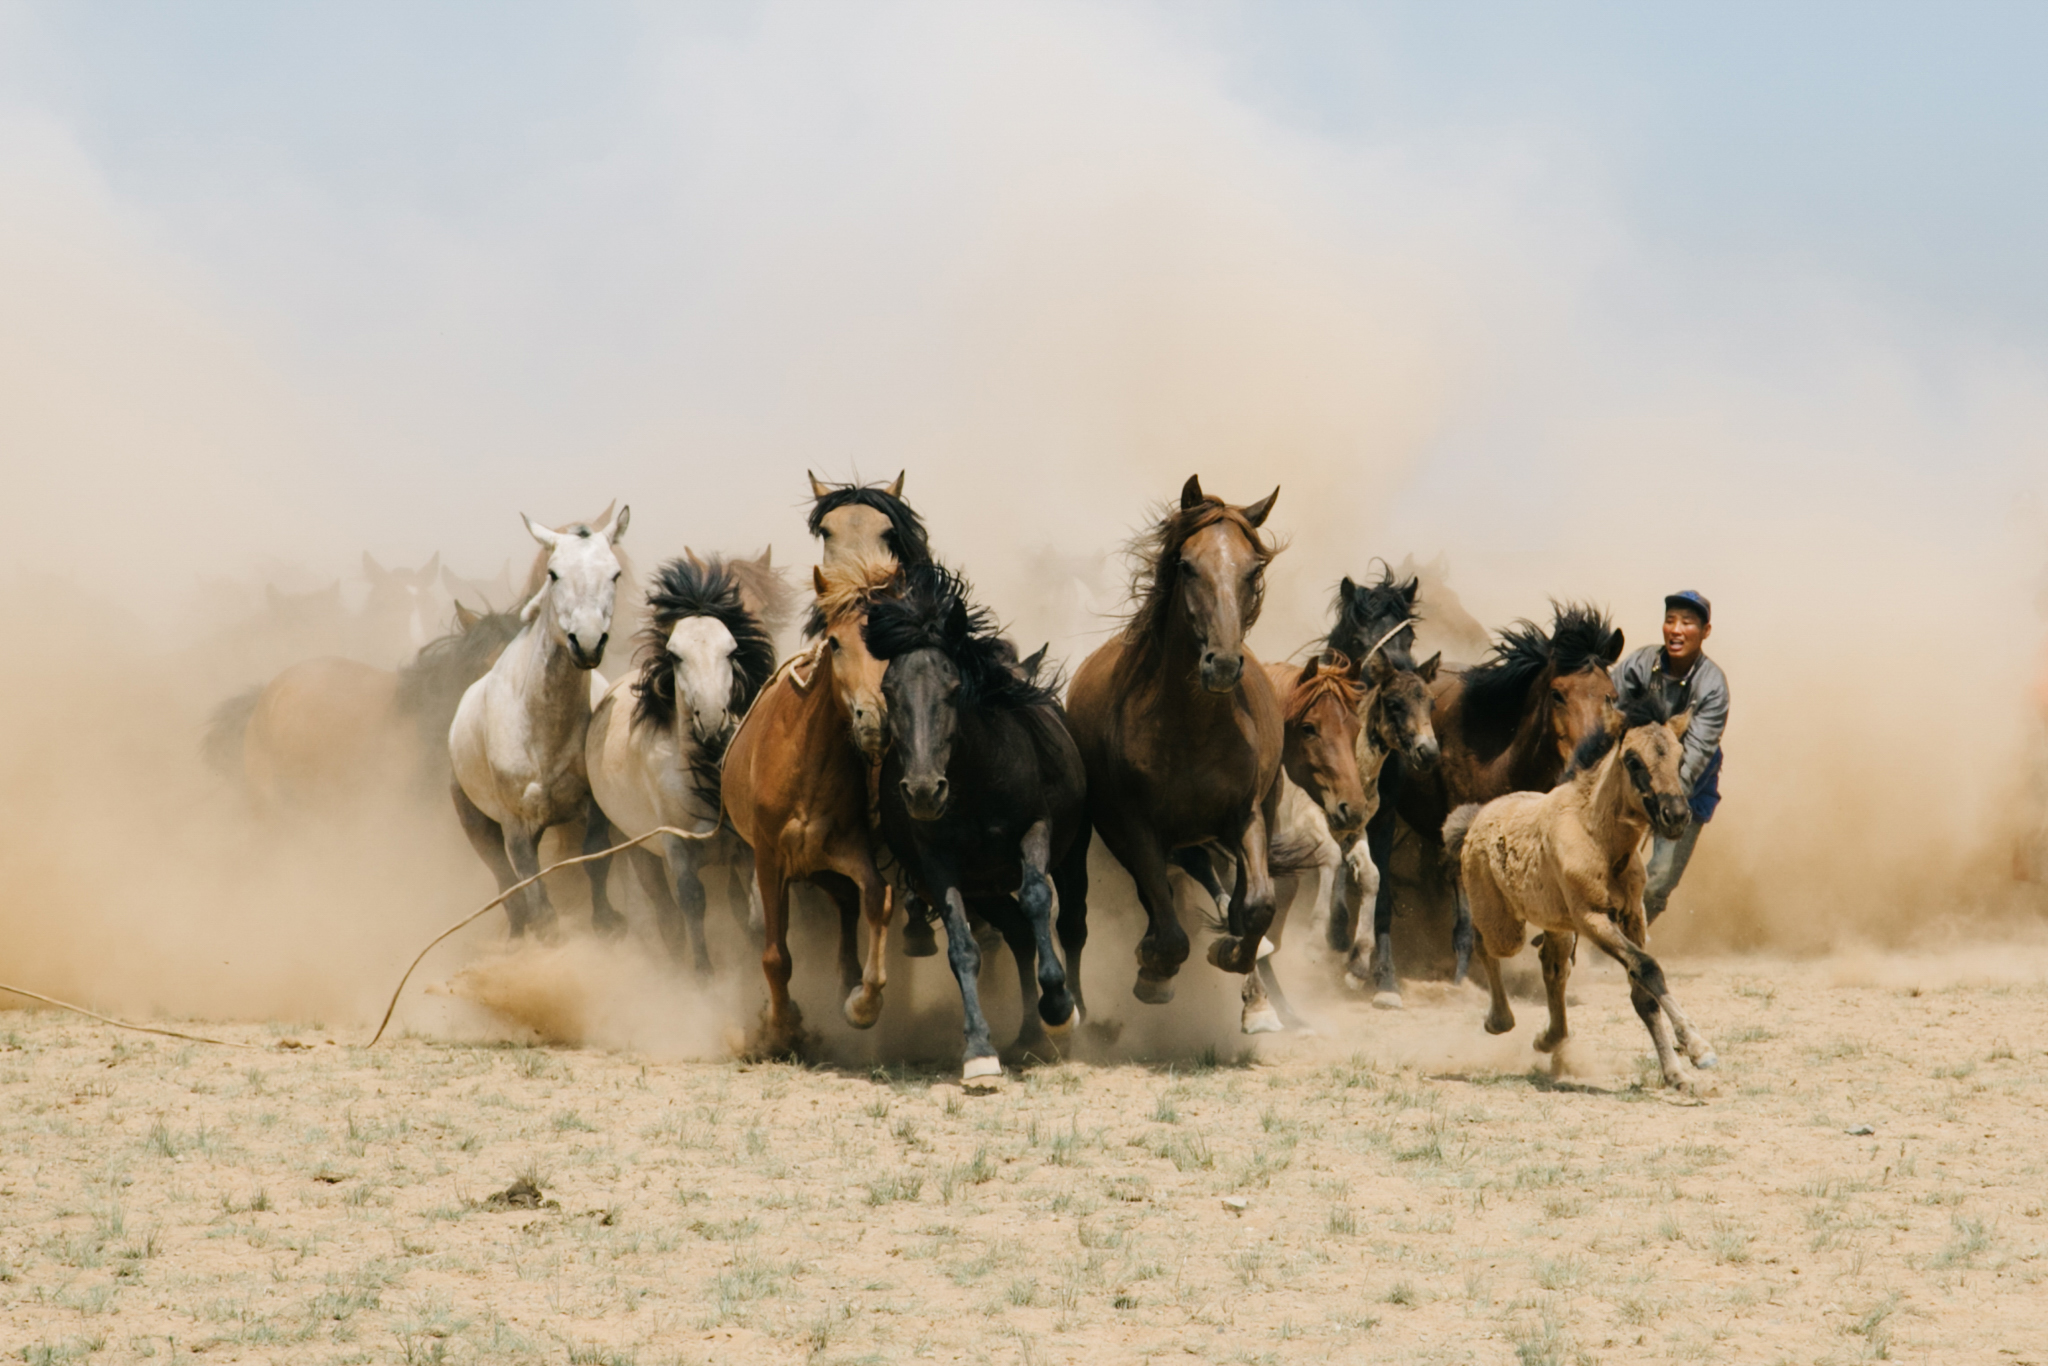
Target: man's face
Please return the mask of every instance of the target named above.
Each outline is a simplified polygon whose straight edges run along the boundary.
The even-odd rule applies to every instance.
[[[1696,612],[1683,608],[1672,608],[1667,610],[1663,625],[1663,642],[1667,657],[1673,664],[1688,665],[1699,656],[1705,640],[1711,633],[1711,627]]]

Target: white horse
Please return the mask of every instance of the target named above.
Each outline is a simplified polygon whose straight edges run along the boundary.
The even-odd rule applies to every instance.
[[[752,852],[722,819],[718,767],[738,722],[775,669],[775,650],[770,630],[749,601],[748,572],[763,564],[692,556],[662,565],[646,598],[650,617],[639,673],[612,683],[591,717],[584,752],[592,792],[603,815],[629,839],[666,825],[709,837],[693,841],[666,835],[628,854],[658,912],[660,929],[672,955],[680,963],[690,940],[699,977],[712,970],[705,939],[705,893],[699,870],[713,861],[727,866],[730,905],[748,907],[744,922],[758,946],[764,926]]]
[[[592,673],[602,661],[609,640],[621,563],[613,548],[627,528],[630,509],[621,507],[616,518],[597,530],[581,522],[555,532],[523,518],[529,533],[547,550],[545,576],[521,613],[525,623],[489,672],[466,690],[449,733],[455,804],[473,846],[498,878],[501,890],[538,872],[538,841],[548,827],[586,822],[586,852],[593,836],[601,849],[606,826],[592,799],[585,764],[585,741],[592,710]],[[513,935],[553,929],[554,913],[543,884],[536,883],[506,903]],[[608,904],[600,875],[592,873],[593,927],[610,935],[624,930],[624,920]]]

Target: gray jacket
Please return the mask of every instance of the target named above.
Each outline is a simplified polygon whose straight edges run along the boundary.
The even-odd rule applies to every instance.
[[[1681,762],[1681,777],[1690,795],[1719,748],[1728,715],[1729,693],[1725,677],[1717,665],[1702,654],[1685,679],[1672,679],[1662,674],[1662,646],[1645,646],[1629,654],[1613,671],[1614,682],[1623,703],[1647,694],[1653,684],[1662,688],[1666,702],[1674,714],[1689,707],[1693,713],[1683,740],[1684,757]]]

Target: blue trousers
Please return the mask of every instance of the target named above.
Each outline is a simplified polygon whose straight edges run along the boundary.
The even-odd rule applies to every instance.
[[[1665,910],[1671,893],[1676,889],[1691,858],[1704,824],[1694,820],[1676,841],[1654,835],[1646,870],[1645,911],[1647,920],[1653,922]]]

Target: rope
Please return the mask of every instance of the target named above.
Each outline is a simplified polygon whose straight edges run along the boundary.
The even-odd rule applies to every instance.
[[[1361,658],[1358,662],[1362,668],[1395,634],[1406,628],[1419,622],[1420,618],[1411,616],[1399,623],[1383,634],[1380,638]]]
[[[719,827],[705,833],[695,833],[668,826],[660,826],[610,848],[563,859],[549,865],[505,890],[474,912],[448,927],[425,946],[407,968],[394,991],[376,1033],[365,1047],[373,1047],[378,1043],[389,1024],[402,991],[413,973],[428,954],[442,942],[551,872],[567,867],[606,858],[660,835],[692,840],[707,840],[719,834]]]
[[[4,983],[0,983],[0,991],[4,991],[84,1016],[116,1028],[158,1035],[186,1041],[210,1044],[235,1048],[256,1049],[255,1045],[183,1033],[178,1031],[126,1022],[102,1015],[77,1005]]]

